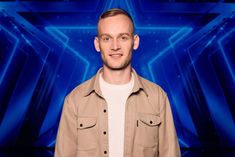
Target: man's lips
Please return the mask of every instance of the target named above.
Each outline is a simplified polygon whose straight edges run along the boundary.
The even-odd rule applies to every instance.
[[[110,58],[111,57],[117,58],[123,56],[123,54],[119,53],[115,53],[113,54],[109,54]]]

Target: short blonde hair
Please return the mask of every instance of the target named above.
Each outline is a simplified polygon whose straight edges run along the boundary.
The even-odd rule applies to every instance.
[[[130,14],[126,11],[122,9],[117,8],[114,8],[110,9],[102,13],[99,17],[98,23],[99,25],[99,21],[106,18],[111,17],[118,15],[123,15],[129,18],[131,22],[133,29],[133,34],[134,32],[134,23],[132,18]],[[99,35],[99,29],[97,26],[98,30],[97,29],[98,33]]]

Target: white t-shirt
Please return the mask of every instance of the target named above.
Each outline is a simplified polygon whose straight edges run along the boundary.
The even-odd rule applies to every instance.
[[[108,105],[108,123],[109,151],[109,156],[112,157],[121,157],[123,156],[124,148],[124,141],[125,111],[126,101],[134,85],[134,79],[133,74],[130,82],[126,84],[120,85],[108,84],[110,83],[105,82],[101,74],[100,73],[99,81],[101,90],[104,97]]]

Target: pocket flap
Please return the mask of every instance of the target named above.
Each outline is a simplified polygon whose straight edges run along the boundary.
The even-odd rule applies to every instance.
[[[77,124],[77,128],[80,129],[85,129],[90,128],[96,125],[96,117],[78,117]]]
[[[156,115],[150,114],[142,113],[140,114],[139,115],[139,120],[145,124],[151,126],[156,126],[160,124],[161,122],[160,117]]]

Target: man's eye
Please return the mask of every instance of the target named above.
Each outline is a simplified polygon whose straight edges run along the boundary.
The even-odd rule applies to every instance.
[[[121,40],[125,41],[129,39],[128,38],[127,36],[123,36],[122,35]]]
[[[103,37],[102,40],[107,42],[108,41],[111,39],[108,37]]]

